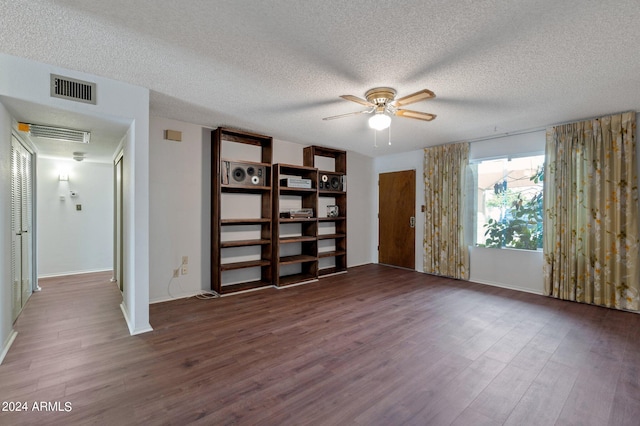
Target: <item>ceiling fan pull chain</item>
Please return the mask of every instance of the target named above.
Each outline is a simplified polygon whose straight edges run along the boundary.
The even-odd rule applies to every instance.
[[[377,132],[374,128],[373,130],[374,134],[374,148],[378,149],[377,148]]]
[[[388,144],[390,147],[391,143],[391,125],[389,125],[388,130]]]

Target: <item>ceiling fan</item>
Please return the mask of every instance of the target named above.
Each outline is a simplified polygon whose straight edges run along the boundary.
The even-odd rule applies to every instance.
[[[428,113],[399,108],[403,106],[424,100],[430,99],[435,97],[434,93],[428,89],[424,89],[394,101],[397,92],[393,89],[388,87],[378,87],[370,90],[365,93],[366,100],[352,95],[345,95],[339,96],[343,99],[358,103],[370,109],[323,118],[323,120],[331,120],[359,114],[374,114],[369,120],[369,126],[376,130],[381,130],[389,127],[392,116],[398,116],[428,121],[435,119],[436,115]]]

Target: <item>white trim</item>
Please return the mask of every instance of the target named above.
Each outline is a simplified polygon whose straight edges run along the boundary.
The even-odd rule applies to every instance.
[[[2,350],[2,352],[0,352],[0,365],[1,365],[9,350],[15,340],[17,336],[18,332],[12,329],[10,334],[4,344]]]
[[[134,329],[129,319],[129,315],[127,310],[124,302],[120,304],[120,307],[128,327],[131,336],[144,333],[153,331],[153,329],[150,324],[149,324],[141,329],[137,330]]]
[[[338,275],[345,274],[349,271],[345,270],[344,271],[340,271],[328,274],[322,275],[319,276],[319,280],[324,279],[322,278],[330,277]],[[322,268],[318,270],[321,271],[324,269],[331,269],[331,267],[327,267],[329,268]]]
[[[515,159],[526,157],[539,156],[545,156],[545,151],[535,150],[537,151],[525,152],[520,152],[516,154],[509,154],[497,155],[493,156],[469,159],[469,165],[479,164],[479,163],[503,159],[507,159],[509,161]]]
[[[138,330],[132,331],[130,331],[130,334],[133,335],[137,335],[146,333],[154,331],[150,324],[146,327]]]
[[[190,298],[198,295],[202,293],[204,291],[200,290],[190,293],[186,293],[182,295],[176,296],[171,296],[163,298],[158,299],[150,300],[149,305],[153,304],[162,303],[173,301]]]
[[[220,294],[220,297],[224,297],[233,296],[240,294],[258,291],[263,290],[269,288],[276,288],[275,286],[271,285],[269,286],[264,286],[251,289],[224,294]]]
[[[40,158],[58,161],[65,161],[67,162],[78,161],[71,158],[59,156],[51,155],[39,155]],[[86,163],[107,164],[111,164],[113,163],[109,160],[98,160],[87,158],[81,160]]]
[[[347,272],[348,270],[348,269],[356,267],[363,266],[371,264],[377,264],[377,262],[364,262],[362,263],[350,265],[347,266]]]
[[[110,272],[114,269],[112,268],[109,268],[105,269],[99,269],[89,270],[77,271],[63,272],[50,274],[46,274],[38,275],[38,279],[47,278],[66,276],[78,275],[85,274],[101,272]]]
[[[317,282],[320,280],[318,279],[312,279],[310,280],[304,281],[297,283],[284,286],[276,286],[276,289],[281,290],[308,284]]]
[[[524,292],[537,295],[544,296],[544,293],[540,291],[535,291],[531,289],[521,287],[506,285],[501,283],[497,283],[483,280],[477,280],[472,281],[468,281],[469,283],[473,283],[492,286],[516,291]]]
[[[122,312],[128,328],[131,335],[133,335],[133,328],[131,323],[129,319],[129,315],[125,305],[123,301],[120,305],[121,310]]]

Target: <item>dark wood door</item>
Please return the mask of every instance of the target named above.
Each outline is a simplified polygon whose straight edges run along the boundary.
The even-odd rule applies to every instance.
[[[416,174],[415,169],[397,172],[379,174],[379,255],[378,262],[384,264],[412,269],[415,269],[415,184]]]

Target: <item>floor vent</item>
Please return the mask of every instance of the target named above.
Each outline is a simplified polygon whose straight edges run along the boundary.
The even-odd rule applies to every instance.
[[[51,73],[51,96],[96,105],[96,84],[57,75]]]

